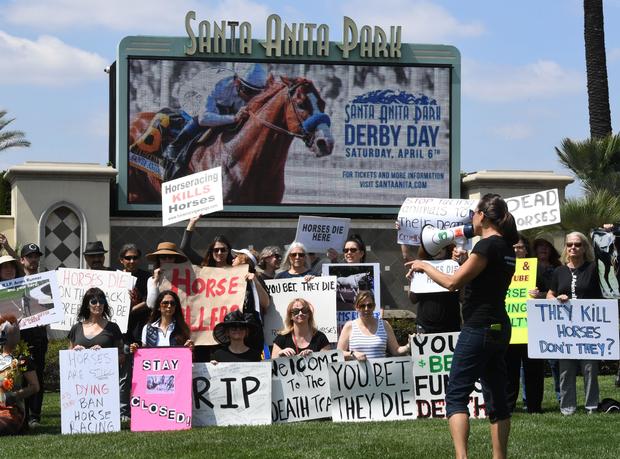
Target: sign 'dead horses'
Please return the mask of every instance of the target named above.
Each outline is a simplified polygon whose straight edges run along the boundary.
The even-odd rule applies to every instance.
[[[235,126],[203,129],[185,146],[182,154],[173,162],[164,158],[162,152],[188,121],[187,114],[165,109],[156,112],[142,112],[131,122],[129,143],[130,180],[129,197],[130,202],[159,202],[163,181],[222,165],[224,204],[281,204],[284,193],[284,171],[289,148],[294,138],[299,138],[319,157],[331,154],[334,144],[330,128],[330,117],[324,113],[325,103],[312,82],[303,78],[289,78],[282,76],[278,82],[270,75],[265,90],[247,104],[248,119]]]

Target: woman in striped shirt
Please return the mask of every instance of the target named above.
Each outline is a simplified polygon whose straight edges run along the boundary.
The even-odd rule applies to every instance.
[[[358,360],[363,361],[369,359],[386,357],[386,349],[393,356],[409,354],[410,350],[409,344],[403,346],[399,346],[392,328],[389,323],[382,319],[374,318],[375,303],[373,293],[369,291],[361,291],[355,299],[355,308],[359,316],[356,320],[346,322],[340,336],[337,348],[343,351],[346,360]]]

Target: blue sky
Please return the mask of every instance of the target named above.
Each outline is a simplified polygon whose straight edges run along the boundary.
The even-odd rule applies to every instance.
[[[589,136],[583,38],[582,0],[522,0],[515,2],[444,0],[440,1],[390,0],[315,0],[308,2],[233,0],[210,1],[200,0],[106,0],[0,0],[0,106],[16,119],[10,128],[24,130],[33,147],[4,151],[0,157],[0,170],[27,161],[74,161],[106,163],[108,155],[108,78],[103,69],[115,60],[118,42],[127,35],[185,36],[184,15],[193,8],[200,19],[251,21],[255,38],[264,37],[265,18],[272,13],[278,13],[284,21],[325,23],[330,26],[330,40],[340,41],[343,15],[351,16],[359,25],[403,26],[403,42],[447,44],[456,46],[461,51],[463,70],[462,95],[461,170],[468,172],[486,169],[552,170],[568,174],[557,161],[554,149],[564,137],[582,139]],[[612,119],[614,127],[620,77],[620,0],[605,0],[605,26]],[[571,195],[580,193],[575,184],[568,190]]]

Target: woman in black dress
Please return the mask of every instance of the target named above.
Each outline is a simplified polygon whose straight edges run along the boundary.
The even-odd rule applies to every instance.
[[[326,335],[317,329],[313,318],[314,308],[307,300],[300,298],[296,298],[288,304],[286,313],[285,324],[285,328],[281,330],[275,339],[272,351],[272,358],[285,357],[290,357],[296,355],[306,356],[314,352],[330,350],[330,344]]]

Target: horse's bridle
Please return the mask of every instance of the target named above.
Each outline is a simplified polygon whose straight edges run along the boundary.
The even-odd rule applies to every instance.
[[[250,111],[247,112],[263,125],[277,132],[294,137],[302,139],[308,148],[312,147],[315,137],[314,132],[308,131],[304,126],[304,122],[301,117],[297,108],[292,99],[292,94],[302,85],[306,82],[298,82],[289,87],[287,93],[287,100],[293,109],[298,122],[301,133],[293,132],[273,124],[259,117],[257,113]]]

